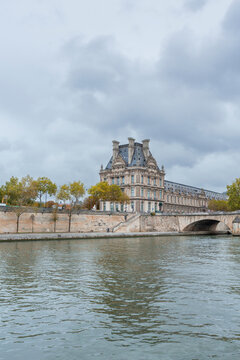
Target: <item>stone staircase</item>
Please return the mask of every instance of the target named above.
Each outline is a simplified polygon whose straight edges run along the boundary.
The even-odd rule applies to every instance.
[[[113,232],[118,232],[116,233],[125,232],[139,232],[139,222],[140,214],[137,213],[132,216],[125,221],[123,221],[116,225],[110,230]]]

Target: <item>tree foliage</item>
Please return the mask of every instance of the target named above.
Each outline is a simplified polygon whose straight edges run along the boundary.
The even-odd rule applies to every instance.
[[[0,202],[4,202],[9,205],[16,206],[30,206],[28,205],[36,206],[40,205],[36,201],[37,198],[42,206],[42,201],[44,195],[45,197],[45,203],[48,207],[52,207],[55,203],[53,200],[47,202],[47,196],[51,196],[56,195],[57,191],[57,185],[48,178],[46,177],[39,177],[36,181],[30,176],[28,175],[20,179],[17,177],[12,176],[5,184],[0,187]],[[57,200],[63,200],[65,204],[65,202],[70,200],[74,200],[74,207],[75,207],[80,198],[85,194],[85,189],[83,183],[80,181],[74,181],[68,185],[66,184],[60,186],[57,196]],[[71,202],[71,207],[73,207],[73,203]]]
[[[84,199],[82,206],[82,210],[83,209],[91,210],[95,205],[97,210],[98,208],[99,210],[99,200],[98,200],[92,196],[88,196],[88,197]]]
[[[4,197],[7,204],[14,205],[18,205],[21,194],[21,185],[18,178],[13,176],[12,176],[8,182],[7,180],[4,186]]]
[[[236,210],[240,210],[240,178],[237,178],[232,184],[227,186],[227,188],[228,202],[230,210],[234,211]]]
[[[70,189],[68,185],[67,184],[63,184],[59,189],[59,190],[57,194],[57,198],[58,200],[62,200],[65,204],[65,202],[71,199]]]
[[[42,196],[45,195],[47,201],[47,195],[51,196],[56,194],[57,190],[57,185],[50,180],[49,178],[45,177],[39,177],[35,182],[35,183],[37,190],[37,198],[38,196],[40,203],[40,207],[42,203]]]
[[[96,200],[94,201],[100,201],[100,200],[104,201],[119,202],[127,202],[129,201],[129,197],[125,194],[124,194],[119,186],[114,184],[110,185],[106,182],[100,182],[88,189],[88,193]]]
[[[2,202],[2,204],[5,200],[5,190],[3,184],[0,188],[0,202]]]
[[[1,201],[5,201],[7,204],[12,205],[22,206],[23,205],[31,205],[36,198],[37,194],[36,187],[33,178],[32,178],[28,175],[19,180],[17,177],[12,176],[9,181],[6,181],[5,185],[2,186],[0,192],[1,197]]]
[[[69,184],[70,195],[73,197],[75,205],[76,205],[79,200],[85,193],[84,184],[79,181],[75,181]]]
[[[21,179],[20,186],[20,194],[19,203],[22,205],[32,205],[33,201],[37,198],[37,188],[36,183],[31,176],[27,175]]]
[[[208,202],[208,207],[210,210],[217,211],[230,211],[230,208],[227,200],[215,200],[213,199]]]
[[[127,194],[123,192],[121,196],[120,201],[122,203],[130,203],[130,199],[128,195]]]
[[[109,190],[109,186],[107,182],[100,182],[95,185],[93,185],[90,189],[89,187],[88,193],[95,199],[99,201],[100,200],[107,200],[107,198]]]
[[[109,186],[107,194],[107,199],[105,199],[112,202],[116,201],[120,201],[122,197],[123,193],[121,190],[121,189],[118,185],[112,184],[113,185],[109,185]]]

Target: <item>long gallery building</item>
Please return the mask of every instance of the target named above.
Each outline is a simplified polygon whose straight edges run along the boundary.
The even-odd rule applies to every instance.
[[[227,199],[225,194],[173,182],[165,180],[165,174],[164,167],[159,168],[157,163],[149,149],[149,144],[150,140],[143,140],[142,143],[135,142],[134,138],[128,138],[128,144],[120,145],[118,141],[113,140],[113,151],[112,156],[105,169],[101,165],[100,176],[100,181],[106,181],[110,184],[116,184],[130,197],[130,203],[124,205],[119,203],[101,202],[100,207],[104,211],[148,212],[146,213],[157,212],[175,212],[180,213],[203,212],[207,210],[209,199]]]

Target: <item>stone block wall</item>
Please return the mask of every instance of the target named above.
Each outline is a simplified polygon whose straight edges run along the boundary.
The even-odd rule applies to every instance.
[[[71,223],[71,232],[107,232],[107,229],[115,226],[121,222],[124,222],[124,215],[118,214],[92,214],[94,213],[86,214],[78,213],[80,214],[72,214]],[[54,232],[54,228],[53,213],[40,213],[26,212],[21,215],[19,219],[19,233],[37,233]],[[17,217],[15,213],[10,211],[4,212],[0,210],[0,233],[16,233],[17,227]],[[56,232],[68,232],[69,224],[69,217],[67,213],[58,213],[56,224]]]
[[[161,232],[178,232],[179,230],[179,225],[178,216],[141,216],[140,229],[141,232],[148,232],[152,231]]]
[[[132,232],[184,232],[188,225],[197,222],[205,221],[206,230],[212,230],[206,226],[211,226],[211,221],[219,224],[218,230],[231,230],[233,234],[240,235],[240,219],[235,213],[219,214],[213,214],[165,215],[165,214],[153,216],[149,215],[133,214],[126,216],[126,214],[118,213],[94,212],[82,212],[78,213],[72,213],[71,222],[71,232],[77,233],[80,232],[84,233],[93,232],[107,232],[107,231],[131,233]],[[60,212],[57,215],[57,220],[54,224],[54,213],[45,211],[43,212],[38,211],[34,212],[30,211],[21,214],[19,221],[19,233],[50,233],[55,231],[61,233],[68,232],[69,228],[69,218],[68,213]],[[13,209],[9,209],[5,211],[0,210],[0,233],[16,233],[17,229],[17,216]]]

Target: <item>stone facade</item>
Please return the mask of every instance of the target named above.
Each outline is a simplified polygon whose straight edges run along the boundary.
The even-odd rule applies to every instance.
[[[170,183],[166,181],[165,188],[164,196],[165,200],[164,212],[169,213],[169,212],[182,213],[203,212],[201,211],[205,212],[208,206],[208,199],[205,194],[204,190],[200,190],[199,192],[189,191],[188,189],[189,187],[183,189],[175,187],[170,187],[166,186]],[[182,188],[181,184],[171,183],[175,185],[180,185]]]
[[[159,169],[156,161],[149,150],[149,140],[143,140],[142,144],[140,143],[136,143],[133,138],[129,138],[129,144],[125,145],[119,145],[119,142],[113,140],[113,154],[106,168],[105,169],[101,168],[100,175],[100,181],[106,181],[110,184],[116,184],[120,186],[123,192],[124,192],[130,197],[130,204],[124,204],[105,202],[100,202],[101,210],[106,211],[148,212],[157,212],[162,211],[164,200],[164,177],[165,175],[164,168]]]
[[[130,197],[130,204],[123,205],[119,203],[101,202],[100,207],[101,211],[119,211],[148,213],[169,212],[183,213],[200,212],[206,211],[209,199],[224,199],[226,195],[210,191],[165,180],[165,174],[164,167],[159,168],[157,163],[150,151],[149,146],[149,140],[143,140],[142,143],[135,142],[134,138],[128,138],[128,144],[120,145],[118,141],[113,140],[113,151],[112,156],[104,170],[102,165],[100,172],[100,181],[106,181],[110,184],[116,184]]]

